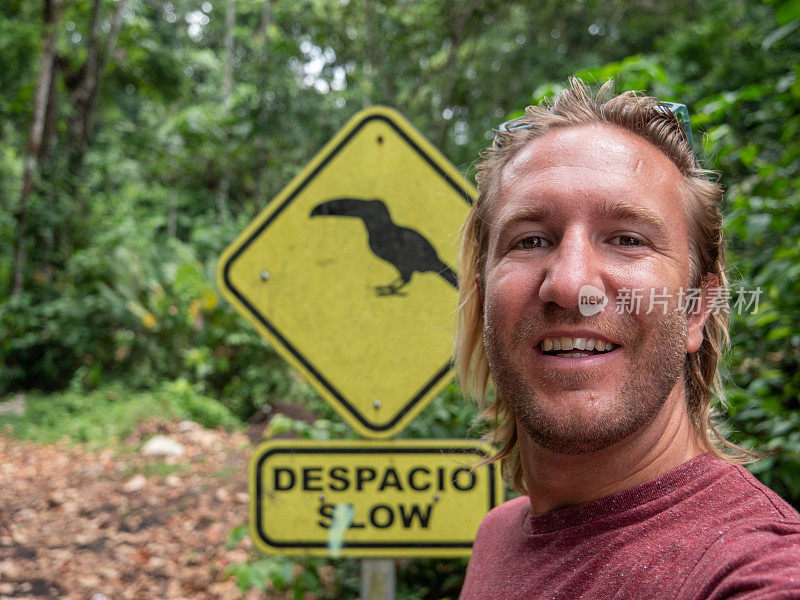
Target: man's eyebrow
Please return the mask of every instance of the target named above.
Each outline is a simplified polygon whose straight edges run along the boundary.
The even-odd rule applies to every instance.
[[[622,201],[610,202],[606,201],[590,209],[589,214],[592,219],[616,221],[638,222],[643,223],[655,229],[662,235],[668,235],[669,229],[664,219],[651,209]],[[555,216],[553,212],[547,205],[535,207],[524,207],[503,215],[495,225],[501,234],[508,228],[516,223],[525,222],[546,222]]]
[[[656,212],[646,207],[632,204],[625,202],[604,202],[591,210],[591,216],[594,218],[616,221],[629,221],[642,222],[656,229],[660,234],[667,235],[669,231],[667,224]]]
[[[498,229],[502,231],[512,224],[520,222],[537,222],[549,220],[553,212],[547,207],[532,207],[528,206],[513,211],[507,214],[503,215],[495,225]]]

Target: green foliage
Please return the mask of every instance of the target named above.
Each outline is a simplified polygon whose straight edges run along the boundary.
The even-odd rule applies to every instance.
[[[171,399],[181,414],[207,428],[215,428],[222,427],[226,429],[237,429],[241,427],[241,421],[235,417],[225,405],[210,397],[202,395],[197,389],[201,386],[192,386],[186,379],[179,379],[174,382],[166,382],[159,391],[160,394]]]
[[[797,418],[800,405],[800,288],[800,245],[800,137],[800,45],[796,36],[785,35],[787,25],[800,25],[796,1],[776,2],[775,21],[765,18],[748,26],[751,44],[745,55],[751,66],[745,73],[739,73],[730,87],[718,86],[714,93],[697,102],[699,121],[709,133],[707,145],[712,152],[713,166],[720,169],[727,184],[726,217],[732,277],[737,286],[762,290],[759,311],[732,311],[732,351],[726,363],[730,419],[735,438],[746,445],[770,452],[770,457],[750,467],[768,485],[800,507],[800,425]],[[742,44],[737,33],[734,44]],[[760,5],[749,10],[763,10]]]
[[[349,428],[342,422],[329,419],[318,419],[312,424],[292,418],[282,414],[277,414],[270,419],[268,428],[264,432],[265,438],[282,437],[288,434],[294,437],[305,439],[325,440],[351,438],[355,437]]]
[[[238,586],[243,592],[249,589],[270,590],[289,593],[295,600],[303,600],[308,592],[321,600],[338,600],[357,597],[357,583],[352,569],[357,566],[356,560],[334,562],[313,558],[293,559],[283,556],[266,556],[249,561],[231,564],[226,570],[226,574],[235,578]]]
[[[112,385],[90,392],[75,390],[46,394],[26,394],[25,399],[25,412],[21,415],[0,415],[0,428],[8,428],[16,437],[42,443],[51,443],[64,438],[72,443],[84,443],[95,449],[112,445],[132,432],[137,424],[150,418],[193,420],[206,427],[224,427],[228,429],[239,429],[242,425],[224,406],[212,399],[198,394],[184,379],[173,382],[167,382],[152,391],[131,392],[127,385]]]
[[[399,436],[401,438],[416,439],[451,439],[478,438],[483,434],[483,424],[479,419],[479,411],[477,405],[463,396],[459,387],[456,383],[451,383],[438,395],[424,411],[417,416]]]
[[[448,600],[456,600],[459,596],[468,559],[445,560],[427,559],[415,559],[406,561],[398,571],[398,582],[397,599],[404,598],[408,600],[423,600],[427,599]]]
[[[94,245],[73,254],[66,265],[66,279],[58,284],[58,294],[26,292],[0,303],[0,390],[35,388],[46,390],[58,389],[69,383],[91,390],[104,379],[123,378],[136,388],[149,389],[161,381],[183,377],[195,383],[202,392],[220,398],[240,418],[247,418],[272,397],[309,395],[255,331],[221,301],[212,278],[214,262],[200,263],[191,245],[175,240],[152,244],[132,214],[106,221],[107,230],[98,234]],[[213,241],[217,253],[222,245],[218,234]]]
[[[243,590],[255,588],[264,590],[268,581],[278,590],[285,590],[293,580],[294,570],[292,561],[282,557],[276,558],[270,557],[244,563],[234,563],[227,568],[226,573],[235,577],[238,586]]]

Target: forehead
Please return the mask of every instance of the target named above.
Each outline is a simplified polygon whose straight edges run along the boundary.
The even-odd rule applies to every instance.
[[[654,145],[635,134],[609,125],[596,124],[559,128],[533,141],[521,150],[506,164],[501,173],[497,201],[490,218],[493,223],[502,218],[503,213],[522,201],[538,202],[564,209],[579,211],[594,199],[604,201],[617,200],[662,212],[667,219],[683,218],[679,192],[682,176],[674,163]]]

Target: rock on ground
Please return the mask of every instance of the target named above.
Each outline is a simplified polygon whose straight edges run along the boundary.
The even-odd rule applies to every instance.
[[[185,453],[184,446],[179,442],[169,437],[161,435],[156,435],[148,440],[142,447],[141,451],[144,455],[151,456],[180,457]]]

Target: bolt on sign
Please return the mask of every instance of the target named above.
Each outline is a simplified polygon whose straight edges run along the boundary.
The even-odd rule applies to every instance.
[[[491,447],[475,441],[455,440],[328,441],[323,444],[313,440],[273,440],[260,445],[251,458],[249,475],[251,535],[260,549],[270,553],[291,554],[390,557],[398,556],[433,557],[468,556],[479,524],[486,513],[502,501],[502,481],[497,463],[475,466],[493,453]]]
[[[224,295],[361,435],[371,438],[389,438],[401,431],[450,380],[452,347],[458,298],[456,273],[457,235],[477,192],[444,157],[398,113],[388,108],[375,107],[358,113],[224,252],[219,263],[218,280]]]

